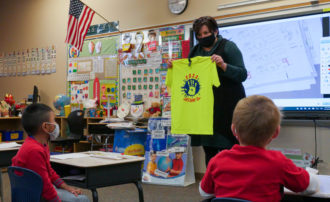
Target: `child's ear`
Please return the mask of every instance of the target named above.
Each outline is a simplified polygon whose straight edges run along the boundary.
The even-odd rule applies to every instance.
[[[280,126],[278,126],[275,131],[276,132],[272,135],[272,139],[273,139],[277,138],[280,132]]]
[[[49,126],[46,125],[49,125],[45,123],[47,122],[43,122],[41,126],[41,131],[48,133],[46,132],[49,130]]]
[[[234,137],[236,132],[235,125],[234,124],[231,124],[231,130],[234,135]]]
[[[239,138],[234,124],[232,124],[231,127],[232,132],[236,139],[239,141]]]
[[[42,131],[43,130],[47,130],[47,126],[45,125],[47,125],[44,121],[41,126]]]

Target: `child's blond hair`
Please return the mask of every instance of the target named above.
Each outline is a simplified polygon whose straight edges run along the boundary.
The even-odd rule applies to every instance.
[[[257,95],[253,95],[245,98],[239,101],[234,111],[232,123],[233,123],[237,134],[239,137],[240,142],[246,145],[260,146],[264,146],[272,135],[274,134],[281,121],[281,114],[279,110],[275,105],[272,100],[264,96]]]

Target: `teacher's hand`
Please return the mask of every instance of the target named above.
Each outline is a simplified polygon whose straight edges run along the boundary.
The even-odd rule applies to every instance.
[[[211,56],[211,60],[216,63],[216,65],[222,69],[224,71],[226,71],[227,67],[227,64],[226,64],[221,56],[214,54]]]
[[[174,59],[169,59],[167,63],[167,67],[170,68],[174,67],[173,66],[172,62],[173,60]]]

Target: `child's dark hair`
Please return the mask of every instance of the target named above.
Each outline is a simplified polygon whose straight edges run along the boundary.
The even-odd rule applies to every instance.
[[[38,131],[41,126],[43,122],[48,122],[50,118],[50,112],[53,111],[50,107],[44,104],[36,103],[37,104],[32,104],[27,107],[26,108],[23,113],[22,118],[22,124],[24,129],[29,136],[33,136]]]

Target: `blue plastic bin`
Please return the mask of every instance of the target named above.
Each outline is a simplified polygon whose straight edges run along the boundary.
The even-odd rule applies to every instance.
[[[23,140],[23,131],[1,131],[2,137],[2,141],[12,141]]]

